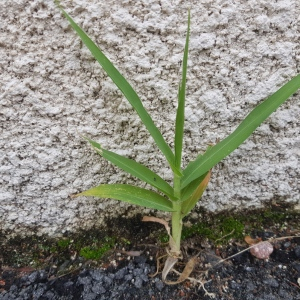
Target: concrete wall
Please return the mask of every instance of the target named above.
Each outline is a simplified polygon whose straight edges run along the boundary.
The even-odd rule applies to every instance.
[[[147,213],[149,211],[115,202],[83,198],[71,199],[68,195],[101,183],[136,183],[133,179],[99,157],[79,135],[84,134],[102,143],[105,148],[124,154],[146,165],[171,181],[171,174],[161,155],[138,118],[129,105],[77,37],[51,0],[8,0],[0,2],[1,27],[0,36],[0,123],[0,227],[3,232],[27,234],[34,232],[55,235],[81,227],[85,228],[102,223],[106,217],[118,214],[132,215],[137,212]],[[298,0],[263,1],[197,0],[192,1],[166,0],[75,0],[62,2],[66,9],[98,44],[136,89],[167,141],[172,145],[177,91],[186,30],[187,10],[191,7],[191,40],[187,86],[186,125],[184,156],[185,164],[206,148],[207,144],[223,138],[232,131],[255,105],[300,72],[300,38],[299,26],[300,4]],[[300,105],[299,94],[289,100],[260,127],[249,140],[214,169],[211,182],[200,205],[211,211],[260,207],[270,201],[282,201],[299,205],[300,170],[299,166],[300,146],[299,129]]]

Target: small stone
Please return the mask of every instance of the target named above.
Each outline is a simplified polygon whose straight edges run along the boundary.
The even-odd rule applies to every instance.
[[[48,275],[46,271],[45,270],[41,270],[39,273],[40,280],[46,282],[48,277]]]
[[[149,277],[147,275],[143,274],[141,274],[140,277],[144,282],[148,282],[149,281]]]
[[[134,262],[140,264],[145,263],[147,259],[145,256],[137,256],[135,257],[134,258]]]
[[[135,281],[134,284],[136,288],[141,288],[143,284],[143,280],[139,277],[137,277],[136,279],[135,277]]]
[[[239,290],[241,286],[239,285],[241,284],[239,284],[235,281],[234,280],[230,282],[230,287],[235,290]]]
[[[299,273],[300,276],[300,263],[295,262],[293,263],[292,264],[293,268]]]
[[[83,286],[91,284],[92,279],[90,278],[92,277],[88,277],[86,276],[84,277],[79,277],[77,281],[77,284],[80,285],[85,285]]]
[[[100,270],[94,270],[90,272],[91,275],[93,279],[99,282],[102,281],[102,280],[104,276]]]
[[[130,270],[133,270],[135,268],[134,264],[130,261],[127,267],[129,271]]]
[[[103,278],[104,285],[105,283],[108,287],[109,286],[113,283],[113,281],[110,277],[106,276]]]
[[[9,290],[11,294],[12,293],[16,293],[18,291],[18,287],[16,285],[12,285]]]
[[[279,285],[278,281],[274,278],[267,278],[269,279],[265,279],[263,282],[263,283],[272,287],[278,287]]]
[[[256,290],[256,285],[254,285],[254,283],[250,281],[246,281],[248,282],[245,282],[245,289],[247,292]]]
[[[247,266],[246,268],[245,266],[245,271],[249,272],[253,272],[256,270],[254,269],[256,268]]]
[[[143,269],[142,269],[137,268],[133,270],[133,275],[136,276],[141,275],[143,273]]]
[[[129,281],[133,279],[133,275],[132,274],[128,274],[124,276],[125,281]]]
[[[36,271],[34,272],[29,275],[28,276],[28,280],[32,283],[33,283],[38,279],[38,275],[39,275],[38,271]]]
[[[98,284],[93,285],[92,290],[92,292],[98,295],[100,294],[104,294],[106,291],[106,290],[101,284],[97,283]]]
[[[162,290],[164,287],[164,283],[160,280],[158,280],[155,284],[155,286],[159,291],[163,291]]]
[[[89,294],[85,294],[84,297],[85,300],[93,300],[97,299],[97,294],[93,293],[87,293]]]
[[[55,299],[57,299],[55,297],[55,293],[51,291],[48,291],[43,295],[44,299],[50,299],[48,300],[52,299],[50,300]]]
[[[126,268],[124,268],[120,269],[115,275],[115,278],[118,279],[123,279],[127,272]]]
[[[39,284],[36,290],[34,290],[32,295],[33,297],[33,299],[41,299],[39,298],[43,295],[47,288],[47,285],[45,284]]]
[[[291,300],[295,299],[286,291],[281,287],[280,287],[278,292],[278,296],[280,296],[280,299]]]
[[[296,246],[298,247],[295,247],[294,251],[297,258],[300,258],[300,246]]]
[[[272,244],[267,241],[259,243],[250,249],[250,253],[254,256],[260,259],[268,259],[272,252],[273,252],[273,248]]]

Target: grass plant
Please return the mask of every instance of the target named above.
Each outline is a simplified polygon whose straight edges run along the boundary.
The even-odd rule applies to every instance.
[[[176,115],[174,145],[173,151],[169,146],[149,114],[144,107],[142,102],[133,88],[100,49],[63,9],[58,1],[56,1],[58,6],[72,27],[95,58],[132,106],[152,137],[165,158],[173,173],[173,184],[169,183],[149,168],[133,160],[103,148],[98,142],[86,138],[93,148],[103,157],[125,171],[155,188],[158,192],[127,184],[103,184],[77,194],[76,196],[89,196],[114,199],[149,208],[169,212],[171,216],[172,230],[169,235],[169,241],[168,258],[165,263],[165,268],[163,274],[163,280],[181,255],[180,247],[182,231],[183,218],[189,214],[201,197],[209,182],[212,168],[232,152],[247,139],[262,122],[284,102],[300,88],[300,74],[294,77],[272,95],[260,103],[250,112],[236,129],[227,137],[213,146],[209,146],[204,154],[199,154],[195,160],[190,161],[186,168],[182,169],[182,151],[184,134],[185,104],[187,68],[190,27],[190,13],[188,13],[187,31],[182,66],[182,76],[178,91],[178,105]]]

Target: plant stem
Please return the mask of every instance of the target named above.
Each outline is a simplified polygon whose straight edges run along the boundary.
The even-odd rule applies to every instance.
[[[175,247],[174,251],[176,252],[180,252],[181,235],[182,231],[182,220],[181,207],[181,203],[174,203],[174,209],[175,207],[176,211],[172,212],[172,236],[175,243]]]
[[[181,177],[174,173],[174,195],[178,200],[173,202],[173,206],[174,212],[172,212],[172,236],[175,243],[175,249],[171,249],[176,252],[180,253],[180,247],[182,228],[182,217],[181,206],[182,204],[180,200],[181,199],[180,184]]]

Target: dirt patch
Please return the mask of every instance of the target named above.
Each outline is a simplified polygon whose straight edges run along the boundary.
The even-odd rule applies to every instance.
[[[59,240],[40,237],[14,238],[0,244],[0,295],[14,295],[23,292],[26,287],[32,296],[38,287],[45,294],[51,295],[56,299],[77,299],[87,296],[93,285],[104,287],[95,299],[133,299],[137,296],[147,299],[202,299],[210,299],[202,287],[196,286],[188,281],[175,286],[169,286],[163,283],[158,274],[154,279],[148,276],[156,270],[156,258],[163,253],[166,236],[163,227],[158,224],[141,222],[142,216],[138,215],[132,219],[121,218],[114,220],[107,220],[107,229],[93,229],[72,234],[67,234]],[[184,229],[182,248],[184,259],[177,269],[181,272],[188,259],[197,255],[198,261],[191,276],[202,280],[207,291],[215,294],[216,299],[300,299],[300,288],[298,283],[300,276],[300,236],[300,214],[278,206],[266,210],[254,211],[235,215],[231,213],[216,215],[205,214],[200,223],[190,219]],[[271,243],[275,249],[268,260],[259,260],[246,251],[220,263],[220,261],[238,253],[249,246],[243,241],[246,234],[264,241],[272,238]],[[179,276],[173,273],[168,280],[175,280]],[[68,295],[65,295],[65,284],[69,289]],[[83,278],[90,278],[87,282]]]

